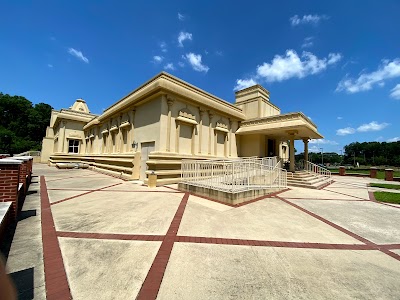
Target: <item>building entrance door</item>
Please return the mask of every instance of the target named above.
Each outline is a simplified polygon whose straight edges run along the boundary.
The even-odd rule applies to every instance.
[[[155,150],[155,142],[148,142],[144,143],[141,143],[141,156],[140,175],[140,180],[143,180],[143,182],[146,178],[146,174],[145,172],[147,171],[148,167],[146,163],[148,159],[149,155],[149,153]]]
[[[276,156],[275,151],[275,140],[271,139],[268,139],[267,146],[267,156],[269,157]]]

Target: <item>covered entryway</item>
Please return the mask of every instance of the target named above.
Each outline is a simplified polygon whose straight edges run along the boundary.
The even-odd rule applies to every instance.
[[[318,133],[316,125],[302,113],[298,112],[272,116],[244,121],[242,123],[236,134],[241,136],[240,140],[242,152],[240,156],[250,156],[254,155],[261,156],[265,155],[269,157],[271,153],[279,156],[276,149],[276,144],[284,141],[289,144],[289,156],[290,166],[289,170],[293,172],[295,171],[295,164],[294,141],[297,140],[304,140],[304,145],[305,161],[308,161],[308,139],[319,139],[324,137],[319,133]],[[263,144],[262,142],[267,136],[267,140]],[[261,154],[253,154],[257,152]]]

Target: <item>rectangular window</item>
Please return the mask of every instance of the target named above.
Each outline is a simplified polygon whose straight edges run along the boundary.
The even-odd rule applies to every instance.
[[[68,153],[79,153],[79,140],[69,140],[69,144]]]

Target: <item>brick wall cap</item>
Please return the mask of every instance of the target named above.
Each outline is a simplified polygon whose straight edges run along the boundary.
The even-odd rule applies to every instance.
[[[12,158],[12,159],[19,160],[28,161],[34,158],[30,156],[15,156],[13,157]]]
[[[395,171],[392,169],[385,169],[385,171]]]
[[[370,169],[377,170],[377,168],[375,167],[370,167]]]
[[[0,165],[11,165],[22,164],[22,161],[20,160],[11,159],[7,158],[3,158],[5,159],[0,159]]]
[[[5,153],[1,154],[0,152],[0,156],[8,156],[9,158],[10,154],[3,154]]]

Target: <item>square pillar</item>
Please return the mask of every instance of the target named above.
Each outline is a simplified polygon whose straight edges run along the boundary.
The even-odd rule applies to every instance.
[[[11,209],[11,217],[14,221],[16,219],[18,210],[18,192],[20,173],[20,169],[22,161],[18,160],[8,159],[0,159],[0,202],[12,202]]]
[[[371,167],[370,170],[370,178],[377,178],[377,168],[375,167]]]
[[[294,134],[290,134],[290,146],[289,144],[290,164],[289,171],[294,172],[295,172],[295,159],[294,142]]]
[[[308,156],[308,147],[309,139],[307,138],[303,138],[304,148],[304,168],[307,168]]]
[[[345,176],[346,171],[345,173],[345,167],[344,166],[340,166],[339,169],[339,175],[341,176]]]
[[[394,170],[392,169],[385,169],[385,180],[388,181],[393,181],[394,174]]]

